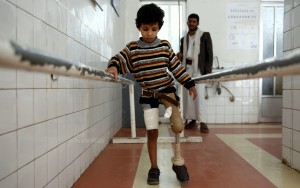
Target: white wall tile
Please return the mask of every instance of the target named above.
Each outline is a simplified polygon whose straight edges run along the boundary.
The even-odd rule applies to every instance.
[[[282,126],[288,128],[292,128],[293,119],[293,110],[289,109],[283,109],[282,122]],[[294,111],[294,115],[296,112],[298,111]],[[296,117],[294,118],[295,120],[296,118]]]
[[[33,72],[30,72],[21,70],[17,70],[17,88],[23,89],[26,88],[31,88],[29,89],[33,88]]]
[[[292,20],[292,27],[295,28],[299,26],[300,26],[300,19],[299,21],[300,13],[300,6],[298,6],[293,9]]]
[[[66,141],[67,135],[67,117],[65,116],[61,116],[63,117],[59,117],[58,120],[58,144],[60,144]]]
[[[67,90],[65,89],[58,89],[58,116],[65,115],[67,112]]]
[[[300,152],[294,150],[293,153],[293,167],[297,169],[300,169]]]
[[[290,88],[295,89],[300,89],[300,76],[294,75],[296,76],[292,76],[292,87]]]
[[[0,149],[1,153],[0,168],[0,179],[2,179],[13,172],[17,169],[17,137],[16,132],[14,132],[0,136]]]
[[[71,113],[74,112],[74,90],[72,89],[68,89],[67,92],[67,113]]]
[[[10,2],[15,5],[17,4],[17,0],[8,0],[6,1]]]
[[[58,10],[58,5],[56,0],[47,0],[47,13],[46,20],[48,24],[55,28],[57,28]]]
[[[47,26],[47,51],[51,53],[52,54],[57,55],[58,53],[58,45],[57,47],[58,43],[58,31],[51,27],[52,26]]]
[[[35,160],[35,187],[44,187],[47,183],[47,173],[48,171],[47,154],[44,155]]]
[[[39,73],[35,72],[33,76],[34,76],[34,88],[38,88],[43,89],[41,88],[45,89],[46,87],[46,83],[47,77],[48,75],[43,73]]]
[[[62,58],[65,59],[67,58],[67,36],[64,34],[60,32],[57,32],[57,39],[58,37],[57,44],[57,49],[58,53],[57,55]],[[59,82],[61,81],[60,77],[58,81]]]
[[[35,89],[34,92],[34,122],[36,123],[47,120],[47,94],[46,89]]]
[[[300,46],[300,27],[298,27],[294,29],[293,32],[293,47],[295,48],[299,48]],[[300,9],[299,10],[300,12]],[[299,15],[300,17],[300,14]]]
[[[295,0],[285,0],[284,3],[284,12],[286,12],[292,9],[293,7],[293,1]]]
[[[292,129],[290,129],[283,127],[282,130],[282,144],[287,147],[291,148],[292,146],[291,141],[292,143]]]
[[[18,183],[17,180],[17,173],[15,173],[11,175],[0,181],[0,187],[7,188],[16,188]]]
[[[58,172],[58,167],[59,157],[58,148],[54,148],[54,149],[48,152],[48,182],[49,182],[57,175],[59,171]]]
[[[47,100],[48,114],[48,118],[51,119],[57,117],[58,113],[58,90],[56,89],[47,89]]]
[[[80,168],[80,158],[77,158],[74,163],[74,177],[75,183],[79,178],[81,173],[79,172],[81,171]]]
[[[65,141],[63,144],[62,142],[61,146],[60,144],[58,148],[59,156],[58,163],[59,161],[59,167],[58,165],[59,172],[62,172],[65,168],[67,165],[67,145]]]
[[[86,43],[86,27],[84,23],[81,23],[81,33],[80,31],[81,35],[81,41],[80,39],[81,43],[81,44],[85,45]]]
[[[300,90],[292,90],[292,94],[293,98],[291,99],[298,99],[299,96],[300,98]],[[292,105],[293,109],[295,109],[300,110],[300,100],[293,100],[293,107]]]
[[[18,170],[18,183],[19,187],[26,188],[33,188],[34,186],[34,162],[32,162],[22,168]]]
[[[32,126],[30,127],[28,127],[18,130],[17,134],[18,136],[18,166],[19,168],[26,164],[34,159],[34,127]]]
[[[283,79],[283,89],[292,89],[292,76],[284,76]],[[299,83],[300,85],[300,82]]]
[[[68,170],[64,169],[59,175],[59,186],[60,188],[64,188],[67,187],[67,172],[66,171]]]
[[[284,146],[282,146],[282,158],[286,160],[290,165],[291,163],[291,148]]]
[[[293,7],[298,7],[296,6],[300,5],[300,0],[289,0],[287,1],[292,1],[293,3]]]
[[[47,131],[48,135],[48,151],[52,149],[57,146],[58,140],[58,120],[56,119],[51,119],[53,120],[49,120],[48,123]]]
[[[74,27],[74,39],[78,42],[82,41],[81,40],[81,21],[80,20],[76,18],[74,24],[75,24]]]
[[[0,68],[0,75],[4,78],[6,79],[0,79],[0,88],[10,89],[15,88],[16,88],[16,70],[10,69]]]
[[[34,14],[37,18],[41,20],[46,21],[47,11],[47,0],[34,0]]]
[[[67,139],[69,139],[74,136],[74,114],[71,114],[67,115]]]
[[[284,16],[284,23],[283,21],[284,26],[283,30],[284,32],[288,31],[292,29],[292,12],[286,12]]]
[[[292,144],[293,150],[295,150],[299,152],[300,150],[300,131],[294,130],[293,129],[292,135],[293,133],[292,138]]]
[[[63,4],[58,3],[58,13],[57,11],[58,15],[57,14],[58,18],[58,20],[57,27],[58,25],[58,30],[65,34],[67,33],[67,11],[64,6],[61,5]]]
[[[293,114],[292,118],[288,115],[290,114],[284,114],[286,113],[282,114],[287,117],[283,117],[287,119],[290,118],[291,118],[293,123],[291,129],[292,127],[295,131],[296,130],[300,131],[300,122],[299,124],[300,120],[300,111],[296,110],[293,110]]]
[[[16,40],[16,23],[17,19],[16,7],[5,1],[0,1],[0,37]]]
[[[27,1],[21,0],[17,0],[17,4],[19,7],[20,8],[30,13],[31,14],[33,14],[34,11],[33,0],[25,0]]]
[[[283,50],[286,51],[291,50],[293,48],[292,44],[293,46],[292,37],[292,31],[287,31],[289,32],[285,32],[283,36]]]
[[[48,128],[48,123],[46,122],[42,122],[42,123],[35,125],[34,131],[35,151],[35,158],[36,158],[42,155],[47,152],[48,146],[48,132],[47,134]]]
[[[40,20],[35,18],[34,21],[34,48],[35,48],[39,49],[43,51],[47,51],[47,45],[46,41],[47,37],[47,25],[43,22]]]
[[[66,171],[67,180],[66,178],[67,182],[67,187],[71,187],[73,185],[74,181],[74,171],[73,164],[70,164],[67,168],[67,173]]]
[[[292,108],[292,91],[290,90],[283,90],[283,107],[286,108]]]
[[[14,130],[16,130],[17,126],[17,110],[16,91],[14,90],[0,90],[0,134],[1,134]]]
[[[58,188],[59,186],[59,180],[58,176],[56,177],[48,184],[47,188]]]
[[[25,126],[29,125],[33,123],[33,90],[31,89],[27,89],[25,90],[19,90],[17,91],[18,117],[18,128],[21,128]]]
[[[74,39],[75,37],[75,29],[74,31],[75,24],[75,20],[76,18],[72,14],[71,12],[67,12],[67,35],[72,38]]]
[[[22,44],[29,45],[27,46],[33,47],[34,26],[34,17],[26,12],[20,9],[17,9],[17,41]]]

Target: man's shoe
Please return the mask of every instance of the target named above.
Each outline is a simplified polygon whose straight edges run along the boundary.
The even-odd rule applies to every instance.
[[[157,168],[151,168],[148,173],[148,177],[147,182],[149,185],[157,185],[159,184],[159,180],[160,170]]]
[[[191,129],[196,127],[197,126],[196,121],[193,120],[191,121],[187,124],[185,125],[185,129]]]
[[[177,179],[181,182],[185,183],[189,181],[189,175],[187,169],[185,165],[180,166],[176,166],[174,164],[172,168],[173,170],[176,174]]]
[[[203,133],[208,133],[209,131],[209,130],[206,123],[202,122],[200,124],[200,131]]]

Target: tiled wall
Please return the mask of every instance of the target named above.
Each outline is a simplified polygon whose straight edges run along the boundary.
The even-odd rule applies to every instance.
[[[51,80],[50,75],[9,69],[0,68],[0,188],[10,187],[31,188],[47,187],[60,188],[70,187],[79,177],[109,141],[121,126],[122,120],[122,93],[121,85],[105,82],[61,76],[56,80]],[[105,70],[107,59],[124,45],[124,36],[116,35],[116,31],[123,30],[122,11],[119,18],[111,6],[110,0],[101,0],[103,12],[89,0],[0,0],[0,40],[12,39],[21,44],[40,49],[75,62],[79,62],[100,69]],[[115,34],[118,42],[113,42]]]
[[[251,49],[232,49],[228,47],[228,33],[227,7],[232,4],[236,5],[241,4],[250,3],[250,6],[257,5],[258,13],[259,11],[260,0],[237,1],[227,0],[187,0],[187,16],[191,13],[197,13],[200,18],[200,29],[210,32],[213,44],[214,56],[218,57],[220,67],[229,68],[233,68],[250,65],[253,65],[257,63],[259,59],[259,48]],[[220,83],[229,90],[235,97],[234,103],[228,99],[231,95],[225,88],[221,87],[221,93],[219,96],[216,89],[216,84],[212,87],[208,83],[208,100],[206,100],[207,107],[206,108],[206,117],[208,123],[256,123],[259,121],[260,107],[260,100],[259,79],[255,79],[251,80],[224,82]],[[217,59],[215,59],[214,67],[217,67]],[[257,40],[259,39],[258,30],[257,32]],[[259,21],[257,21],[257,26],[259,29]],[[219,16],[215,16],[217,11]],[[186,24],[184,28],[187,29]]]
[[[300,170],[300,99],[300,76],[288,76],[284,78],[283,89],[283,124],[282,122],[283,130],[283,157],[288,163],[291,167]],[[284,53],[288,54],[294,51],[299,50],[300,46],[300,18],[299,20],[300,12],[300,0],[285,0],[284,28]]]

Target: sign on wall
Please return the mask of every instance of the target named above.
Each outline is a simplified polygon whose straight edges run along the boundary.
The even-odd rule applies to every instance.
[[[258,49],[258,39],[259,29],[258,31],[259,23],[259,7],[257,3],[229,3],[227,6],[227,45],[228,49]]]

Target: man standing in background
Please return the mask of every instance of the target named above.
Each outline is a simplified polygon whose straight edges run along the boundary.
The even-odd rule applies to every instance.
[[[199,16],[196,14],[190,14],[188,18],[187,24],[189,30],[186,36],[181,39],[180,48],[180,52],[177,54],[178,58],[182,60],[183,65],[185,65],[187,71],[191,77],[199,77],[199,76],[211,73],[212,69],[213,55],[213,49],[211,37],[209,32],[203,32],[198,28],[199,24]],[[197,126],[196,121],[200,122],[200,131],[203,133],[208,133],[209,131],[206,123],[205,116],[205,84],[196,84],[196,88],[198,93],[198,98],[194,101],[185,90],[183,93],[183,118],[186,119],[185,129],[191,129]],[[187,120],[191,120],[189,124]]]

